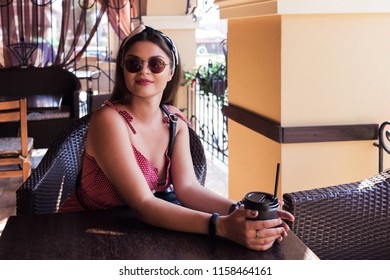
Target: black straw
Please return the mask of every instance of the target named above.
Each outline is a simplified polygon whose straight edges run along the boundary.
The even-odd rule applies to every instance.
[[[279,175],[280,163],[277,163],[276,174],[275,185],[274,190],[274,194],[273,199],[275,199],[277,195],[278,183],[279,179]]]

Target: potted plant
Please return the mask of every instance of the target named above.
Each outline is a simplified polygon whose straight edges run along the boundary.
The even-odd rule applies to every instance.
[[[216,62],[213,63],[210,59],[208,65],[203,65],[193,69],[193,71],[188,71],[184,72],[184,76],[187,86],[192,86],[195,82],[201,95],[215,95],[218,101],[224,102],[227,85],[226,72],[226,67],[224,63]]]

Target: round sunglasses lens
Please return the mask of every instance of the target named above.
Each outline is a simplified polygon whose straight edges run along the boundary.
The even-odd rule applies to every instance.
[[[142,68],[142,66],[143,62],[139,59],[135,58],[129,58],[125,60],[125,66],[127,71],[131,73],[135,73],[139,72]]]
[[[165,60],[163,60],[159,58],[151,58],[148,62],[148,66],[153,73],[160,73],[164,70],[166,65],[164,61]]]

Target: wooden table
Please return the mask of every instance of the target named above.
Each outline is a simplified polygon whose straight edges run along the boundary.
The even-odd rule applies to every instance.
[[[207,259],[249,259],[270,260],[291,259],[295,260],[319,258],[298,238],[292,232],[281,242],[277,242],[268,250],[264,252],[253,251],[235,243],[221,238],[213,239],[205,235],[177,232],[154,227],[141,222],[133,212],[126,208],[72,213],[13,216],[9,218],[0,239],[0,259],[50,259],[54,260],[63,259],[137,259],[141,260],[164,259],[200,260]]]

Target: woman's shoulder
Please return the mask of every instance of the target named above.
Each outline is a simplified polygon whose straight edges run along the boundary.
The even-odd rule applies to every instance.
[[[115,108],[107,106],[103,106],[101,107],[92,113],[91,120],[95,119],[99,119],[108,117],[112,117],[112,115],[118,115],[117,110],[116,112]]]
[[[90,125],[93,126],[103,127],[107,125],[111,125],[120,122],[118,123],[122,123],[124,122],[120,121],[122,117],[118,113],[114,108],[107,106],[103,106],[101,107],[95,111],[93,113],[91,117]]]

